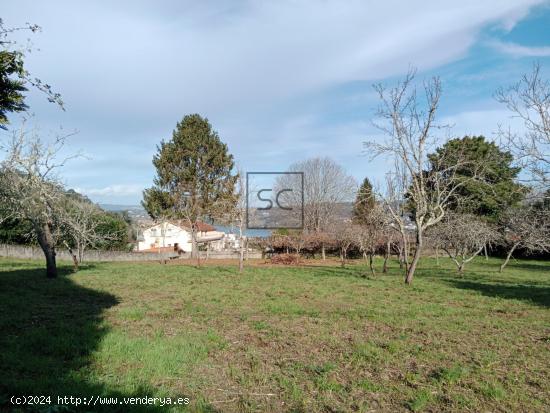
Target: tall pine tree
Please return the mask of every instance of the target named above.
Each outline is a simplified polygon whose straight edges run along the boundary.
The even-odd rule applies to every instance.
[[[372,210],[376,203],[375,195],[374,194],[372,185],[369,179],[366,177],[363,181],[358,191],[356,196],[356,200],[353,207],[353,218],[356,223],[360,224],[364,223],[368,215]]]
[[[236,201],[234,190],[237,177],[232,174],[234,164],[232,155],[228,153],[227,145],[222,142],[207,119],[197,114],[186,115],[177,125],[170,141],[162,141],[153,160],[157,173],[153,186],[143,192],[143,205],[153,219],[166,218],[182,219],[191,227],[193,248],[192,254],[197,256],[197,236],[198,222],[202,220],[212,220],[222,215],[232,207]]]

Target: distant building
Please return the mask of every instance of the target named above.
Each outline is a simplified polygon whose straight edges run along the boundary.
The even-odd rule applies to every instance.
[[[190,225],[182,225],[181,223],[165,221],[143,230],[138,239],[137,251],[158,251],[159,249],[180,252],[192,252],[192,239]],[[197,237],[197,241],[201,243],[222,240],[226,234],[224,232],[218,231],[212,226],[202,222],[197,223],[198,230]]]
[[[241,241],[235,234],[229,233],[224,233],[224,235],[221,239],[214,241],[209,244],[209,249],[213,251],[220,251],[239,250]]]

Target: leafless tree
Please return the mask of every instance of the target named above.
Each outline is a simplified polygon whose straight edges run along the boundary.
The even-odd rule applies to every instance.
[[[357,183],[353,177],[347,174],[343,168],[331,159],[326,158],[313,158],[290,165],[289,172],[304,172],[304,182],[303,195],[300,189],[300,184],[296,175],[287,175],[280,178],[277,183],[277,188],[292,188],[293,191],[284,192],[281,197],[284,202],[291,205],[300,205],[303,197],[304,201],[304,229],[309,232],[319,233],[327,230],[330,222],[338,213],[343,203],[353,200],[357,187]],[[324,243],[321,247],[322,259],[326,258]]]
[[[304,248],[307,248],[314,258],[316,252],[322,252],[325,247],[333,245],[333,239],[327,231],[321,232],[304,232],[302,235],[306,241]]]
[[[392,225],[391,216],[383,210],[384,214],[384,224],[381,230],[381,236],[384,243],[384,258],[382,272],[387,274],[388,270],[388,262],[391,257],[392,249],[395,245],[398,240],[398,234],[395,229]]]
[[[458,272],[462,273],[466,264],[471,261],[482,252],[485,247],[498,239],[498,234],[491,226],[477,217],[469,214],[462,214],[449,212],[438,224],[431,228],[427,233],[431,240],[432,245],[437,246],[446,252],[457,267]]]
[[[373,261],[375,252],[377,245],[377,235],[372,233],[370,228],[364,225],[359,225],[358,224],[354,225],[355,232],[353,233],[354,237],[354,242],[362,253],[364,258],[368,259],[370,272],[374,277],[375,273],[374,263]]]
[[[243,171],[239,170],[236,182],[237,189],[235,195],[236,195],[235,210],[235,222],[239,232],[239,272],[242,272],[244,267],[244,253],[247,248],[247,238],[244,234],[244,230],[246,225],[246,210],[247,206],[246,203],[246,185]]]
[[[411,284],[424,244],[424,233],[426,229],[433,226],[442,220],[454,193],[466,180],[454,179],[457,168],[465,165],[459,160],[446,168],[431,164],[428,155],[430,151],[435,149],[438,141],[437,131],[447,126],[435,123],[441,95],[441,84],[437,76],[424,83],[424,98],[419,98],[414,81],[415,73],[412,69],[404,79],[388,91],[382,84],[375,87],[381,102],[378,112],[378,121],[374,124],[387,138],[384,142],[374,141],[365,142],[365,148],[372,157],[383,155],[391,157],[395,162],[394,171],[388,175],[388,190],[382,197],[391,216],[393,223],[400,232],[405,248],[407,244],[408,219],[410,215],[414,223],[415,246],[412,261],[407,264],[405,282]],[[406,213],[407,204],[413,210],[411,214]],[[408,262],[408,254],[405,250],[404,257]],[[438,161],[445,165],[441,156]]]
[[[66,239],[64,243],[72,256],[75,270],[78,270],[78,265],[83,262],[86,249],[90,247],[95,247],[106,241],[115,239],[119,237],[120,233],[111,233],[113,234],[97,231],[101,225],[100,215],[102,211],[95,205],[89,202],[80,200],[75,200],[68,198],[65,203],[61,221],[62,221],[61,228],[66,237],[72,242],[68,243]],[[72,252],[71,244],[76,247],[76,254]]]
[[[549,189],[550,181],[550,81],[543,78],[540,65],[535,62],[531,73],[524,75],[519,82],[507,88],[500,88],[495,95],[497,101],[505,105],[511,112],[513,117],[521,120],[525,128],[525,133],[521,134],[514,132],[509,128],[501,127],[499,131],[504,141],[520,162],[522,167],[526,167],[531,174],[533,184],[543,192]]]
[[[49,278],[57,277],[56,254],[56,235],[64,220],[65,210],[62,201],[64,197],[63,187],[56,172],[73,156],[62,158],[61,155],[67,136],[58,136],[52,144],[46,144],[40,139],[36,130],[27,131],[24,124],[19,130],[14,132],[9,142],[2,148],[7,153],[0,165],[0,203],[4,217],[9,217],[30,222],[37,240],[44,253],[46,260],[46,273]]]
[[[330,224],[330,230],[329,232],[332,238],[334,245],[338,248],[341,262],[341,267],[345,267],[348,251],[353,245],[357,245],[357,233],[358,229],[357,226],[348,221],[338,220],[333,220]]]
[[[239,272],[242,273],[244,268],[245,248],[248,248],[247,243],[247,238],[244,234],[246,223],[247,206],[246,199],[246,185],[244,172],[240,168],[237,172],[235,195],[235,202],[232,202],[228,209],[231,213],[231,223],[238,229],[239,239]]]
[[[384,233],[387,228],[388,224],[382,205],[378,204],[374,204],[373,207],[364,213],[354,226],[354,231],[356,238],[356,243],[364,256],[368,257],[370,273],[374,276],[375,272],[373,260],[376,252],[383,242],[384,238]]]
[[[392,232],[397,235],[398,240],[397,244],[400,266],[400,268],[408,268],[409,253],[410,235],[411,230],[406,196],[408,190],[407,185],[408,181],[406,172],[402,168],[402,163],[395,160],[393,170],[386,174],[386,189],[381,198],[385,204],[385,209],[389,230],[387,236],[390,240],[394,238]]]
[[[541,210],[531,207],[525,207],[523,208],[511,208],[504,212],[500,221],[500,226],[502,234],[502,241],[507,250],[507,255],[500,267],[500,272],[502,272],[508,263],[514,252],[519,248],[532,252],[550,252],[550,212],[547,210]]]
[[[288,241],[290,246],[294,250],[296,254],[301,254],[302,250],[306,247],[308,243],[308,239],[307,234],[303,233],[290,234],[288,237]]]

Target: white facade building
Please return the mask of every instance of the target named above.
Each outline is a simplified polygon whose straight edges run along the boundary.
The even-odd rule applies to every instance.
[[[191,229],[168,222],[163,222],[144,230],[142,234],[138,239],[137,251],[159,250],[159,248],[168,249],[172,249],[179,252],[188,252],[192,251],[192,244]],[[197,238],[197,242],[207,242],[219,240],[223,238],[225,234],[224,232],[216,231],[215,228],[207,224],[200,223]]]

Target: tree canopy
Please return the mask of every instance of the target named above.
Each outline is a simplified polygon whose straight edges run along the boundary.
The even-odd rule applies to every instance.
[[[24,64],[25,56],[25,51],[29,51],[29,46],[23,48],[17,46],[17,42],[9,36],[15,32],[24,30],[34,32],[40,31],[40,26],[28,23],[24,26],[20,27],[6,27],[2,19],[0,19],[0,128],[5,130],[8,123],[8,113],[25,111],[28,107],[25,103],[25,93],[28,89],[26,85],[30,85],[43,92],[47,95],[49,101],[56,103],[63,108],[63,102],[60,94],[53,92],[51,86],[37,78],[32,78],[30,74],[25,68]]]
[[[372,211],[376,204],[375,195],[373,191],[373,187],[367,176],[363,181],[357,193],[355,202],[353,208],[353,216],[354,220],[358,223],[362,223],[367,215]]]
[[[161,142],[153,161],[157,174],[152,187],[144,191],[142,205],[153,219],[164,218],[184,219],[194,227],[198,220],[215,219],[231,208],[236,201],[234,192],[237,176],[232,174],[234,165],[233,157],[228,151],[227,145],[222,141],[207,119],[197,114],[191,114],[184,117],[181,122],[178,122],[170,140]]]
[[[513,155],[509,152],[502,150],[493,142],[488,142],[484,136],[467,136],[450,140],[436,150],[429,158],[431,168],[438,171],[453,170],[453,179],[461,181],[461,185],[456,188],[449,206],[451,210],[482,216],[495,220],[507,208],[516,204],[524,197],[526,189],[516,181],[520,168],[513,166]],[[460,163],[456,168],[451,169]]]

